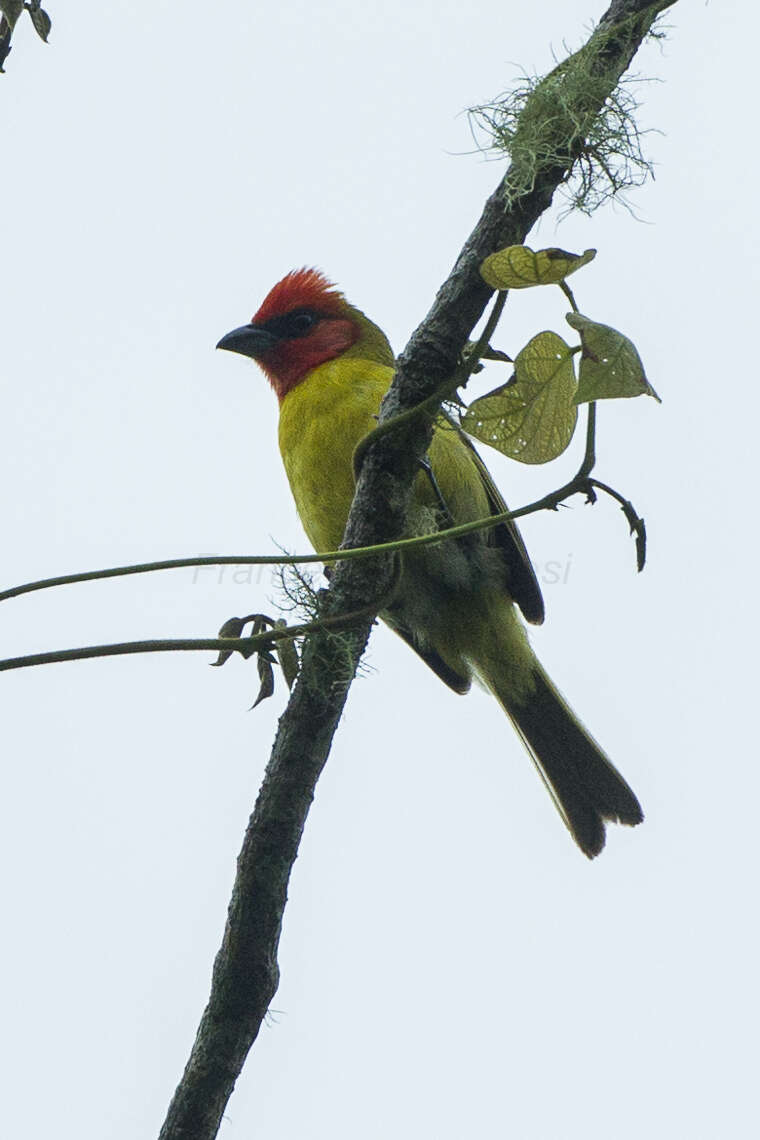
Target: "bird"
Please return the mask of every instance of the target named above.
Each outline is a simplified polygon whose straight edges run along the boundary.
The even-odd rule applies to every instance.
[[[574,841],[588,858],[596,857],[605,845],[607,821],[636,826],[644,817],[636,795],[568,705],[539,662],[517,610],[528,623],[541,624],[545,609],[537,578],[517,527],[510,521],[468,535],[403,551],[397,587],[380,616],[452,690],[464,695],[474,680],[491,692],[509,718],[530,755]],[[355,489],[353,457],[357,445],[376,427],[380,403],[394,376],[395,358],[386,335],[319,270],[306,267],[289,272],[271,288],[251,321],[222,336],[216,347],[254,359],[269,380],[279,403],[279,446],[295,504],[308,539],[318,554],[339,549]],[[430,447],[414,478],[406,534],[413,536],[505,512],[505,502],[472,442],[455,422],[442,413],[436,422]]]

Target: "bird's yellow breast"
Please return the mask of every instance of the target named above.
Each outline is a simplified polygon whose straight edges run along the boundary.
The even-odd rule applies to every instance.
[[[374,428],[381,400],[391,381],[393,370],[389,367],[360,359],[342,357],[319,366],[285,396],[280,408],[279,445],[298,512],[309,540],[318,552],[338,549],[341,541],[355,488],[352,461],[353,453],[358,442]]]
[[[392,368],[363,359],[344,356],[319,366],[285,396],[280,409],[279,445],[297,509],[310,542],[318,552],[338,549],[341,542],[355,488],[352,458],[358,442],[376,427],[380,403],[393,377]],[[408,533],[420,533],[432,527],[487,517],[489,510],[487,495],[471,452],[453,426],[444,422],[435,429],[429,454],[436,485],[422,470],[415,479]],[[447,518],[440,518],[441,498],[445,504]]]

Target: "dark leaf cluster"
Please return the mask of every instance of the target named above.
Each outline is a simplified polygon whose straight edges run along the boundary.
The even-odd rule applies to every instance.
[[[0,73],[4,72],[3,64],[12,50],[11,39],[16,24],[24,9],[29,13],[32,23],[39,36],[46,43],[52,26],[50,15],[41,7],[41,0],[0,0],[0,57]]]
[[[299,662],[298,651],[293,640],[288,638],[278,638],[249,651],[237,650],[245,657],[256,656],[260,684],[258,694],[251,708],[255,708],[260,702],[272,696],[275,688],[274,669],[278,664],[288,688],[291,689],[299,670]],[[241,638],[246,625],[251,624],[251,636],[258,636],[268,629],[277,630],[284,629],[286,622],[282,619],[273,619],[265,614],[250,614],[245,617],[231,617],[224,622],[217,635],[221,638]],[[236,650],[220,650],[214,666],[222,666]]]

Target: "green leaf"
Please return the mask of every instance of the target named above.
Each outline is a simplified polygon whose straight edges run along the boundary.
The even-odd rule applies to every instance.
[[[297,649],[292,639],[280,639],[274,643],[274,649],[285,680],[290,690],[299,672],[299,659]],[[274,628],[283,628],[286,624],[285,619],[279,619],[274,624]]]
[[[220,638],[240,638],[243,633],[243,629],[250,619],[246,618],[231,617],[224,622],[217,635]],[[232,656],[233,650],[221,650],[218,655],[216,661],[211,663],[213,666],[222,666]]]
[[[577,422],[577,409],[574,403],[576,384],[572,350],[564,340],[553,332],[546,331],[536,335],[516,356],[514,378],[505,385],[474,401],[462,418],[462,426],[466,432],[514,459],[531,464],[545,463],[557,457],[566,449],[572,437]]]
[[[494,289],[500,290],[526,288],[541,285],[556,284],[592,260],[597,250],[589,249],[582,254],[575,254],[556,248],[551,248],[535,251],[526,246],[516,245],[501,250],[489,256],[481,265],[480,272],[486,283]]]
[[[11,31],[12,31],[19,17],[24,9],[24,0],[0,0],[0,13],[5,16],[6,21]]]
[[[51,20],[46,11],[39,7],[32,7],[28,9],[34,27],[40,37],[44,42],[48,42],[48,38],[51,28]]]
[[[580,333],[582,348],[578,387],[575,399],[576,404],[604,399],[633,397],[645,394],[652,396],[660,403],[660,398],[647,380],[641,359],[632,341],[613,328],[597,323],[579,313],[568,313],[565,320]]]
[[[0,75],[5,73],[3,65],[11,51],[11,45],[10,41],[11,35],[11,30],[4,18],[0,14]]]
[[[256,699],[250,709],[255,708],[260,702],[271,697],[274,692],[274,672],[271,660],[266,652],[259,652],[257,659],[257,665],[260,682],[260,686]]]

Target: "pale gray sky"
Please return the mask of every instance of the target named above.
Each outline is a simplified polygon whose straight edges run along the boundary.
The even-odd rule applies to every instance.
[[[532,243],[599,249],[597,261],[574,279],[582,311],[630,334],[664,403],[636,399],[601,408],[598,474],[631,496],[648,521],[650,564],[638,577],[624,519],[610,502],[530,518],[522,528],[539,569],[560,561],[563,582],[545,584],[549,620],[532,638],[557,682],[641,796],[648,820],[636,832],[612,828],[605,854],[591,865],[573,847],[517,739],[485,693],[456,698],[388,631],[377,631],[322,780],[290,891],[281,953],[282,985],[228,1111],[222,1134],[230,1138],[617,1140],[754,1136],[757,1002],[756,475],[758,392],[751,342],[756,318],[758,153],[751,114],[758,18],[751,6],[681,3],[669,13],[670,40],[641,52],[636,70],[664,81],[640,88],[657,179],[632,197],[641,221],[619,208],[542,224]],[[276,402],[255,367],[212,349],[221,334],[248,319],[273,281],[300,264],[319,265],[401,345],[424,312],[502,169],[474,155],[464,109],[506,88],[519,67],[544,70],[604,7],[587,1],[356,4],[153,3],[136,16],[132,3],[48,3],[54,24],[49,48],[22,22],[0,86],[2,181],[2,585],[80,569],[195,553],[306,550],[276,450]],[[2,675],[0,691],[5,763],[0,834],[3,1123],[12,1140],[129,1140],[156,1135],[194,1035],[224,921],[237,851],[283,705],[284,692],[250,714],[256,669],[237,661],[212,672],[202,654],[69,664]],[[149,636],[212,636],[228,615],[273,607],[270,574],[229,570],[147,576],[37,594],[0,605],[2,655]],[[498,341],[512,352],[543,326],[562,331],[565,302],[549,290],[513,298]],[[487,455],[510,503],[518,505],[559,484],[574,468],[580,442],[552,468],[527,468]]]

